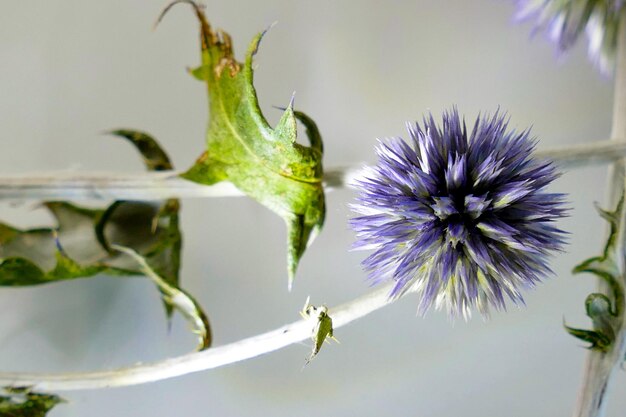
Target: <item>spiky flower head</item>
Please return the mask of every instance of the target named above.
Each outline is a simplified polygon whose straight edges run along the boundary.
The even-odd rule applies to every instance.
[[[563,246],[563,233],[553,223],[564,214],[563,195],[546,192],[544,188],[558,176],[552,162],[536,160],[531,156],[536,143],[529,138],[529,130],[519,133],[507,130],[506,117],[497,113],[492,117],[478,117],[470,134],[456,110],[443,113],[443,126],[438,126],[432,116],[424,119],[423,124],[408,124],[410,139],[392,138],[377,146],[378,164],[365,170],[355,184],[360,191],[353,209],[357,214],[350,222],[358,237],[353,248],[374,250],[362,263],[374,284],[391,280],[395,282],[390,296],[396,297],[411,289],[418,293],[420,299],[418,311],[423,314],[434,304],[436,308],[446,308],[451,315],[470,316],[473,306],[487,316],[490,306],[504,310],[507,297],[515,303],[523,303],[521,289],[532,287],[551,271],[547,263],[551,254]]]
[[[593,64],[599,68],[602,73],[608,74],[612,72],[615,59],[620,14],[624,4],[624,0],[516,0],[518,9],[517,20],[535,20],[534,32],[541,31],[546,31],[560,52],[565,52],[574,44],[582,32],[586,32],[588,39],[588,55]]]

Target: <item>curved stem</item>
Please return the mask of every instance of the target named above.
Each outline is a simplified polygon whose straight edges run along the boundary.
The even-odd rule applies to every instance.
[[[311,320],[300,320],[272,331],[225,345],[149,364],[142,364],[131,367],[113,370],[81,373],[51,374],[27,373],[0,373],[0,386],[30,386],[36,391],[48,391],[57,392],[61,391],[93,389],[124,386],[146,383],[219,367],[262,355],[310,338],[313,330]],[[335,329],[347,324],[397,300],[388,298],[393,284],[388,284],[349,302],[328,310]]]
[[[0,176],[0,199],[41,200],[74,200],[83,199],[106,200],[157,200],[169,198],[194,198],[243,196],[231,183],[224,182],[209,186],[194,183],[179,177],[180,172],[171,171],[136,174],[96,173],[75,173],[71,172],[7,175]],[[536,152],[538,157],[552,159],[564,168],[609,163],[626,156],[626,142],[616,141],[602,141],[545,150]],[[330,169],[325,171],[324,184],[327,190],[345,187],[360,170],[360,165]]]
[[[603,417],[606,401],[606,397],[614,371],[623,363],[626,352],[626,320],[624,320],[624,308],[617,319],[618,328],[616,332],[615,341],[608,352],[594,351],[589,351],[585,360],[582,383],[573,415],[575,417]],[[617,60],[616,64],[612,130],[611,137],[616,138],[626,138],[626,12],[623,12],[620,21],[619,33],[617,43]],[[614,208],[625,191],[625,159],[619,159],[613,166],[609,175],[610,209]],[[618,247],[619,271],[622,278],[620,291],[624,291],[626,276],[624,266],[624,250],[626,246],[626,234],[623,229],[626,223],[625,210],[621,210],[619,223],[622,228],[618,233]],[[599,291],[606,294],[611,293],[606,283],[600,280],[599,285]]]

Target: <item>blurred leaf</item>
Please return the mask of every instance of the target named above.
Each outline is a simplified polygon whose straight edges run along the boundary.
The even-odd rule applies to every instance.
[[[609,233],[602,255],[587,259],[575,267],[573,272],[577,274],[583,272],[592,273],[606,282],[611,290],[611,294],[593,293],[588,296],[585,302],[586,315],[591,318],[594,330],[585,330],[572,328],[564,325],[565,329],[573,336],[590,343],[589,349],[608,351],[615,340],[616,330],[620,325],[621,317],[624,306],[624,290],[618,263],[618,256],[621,256],[621,250],[618,246],[618,236],[621,231],[621,219],[623,218],[624,202],[623,194],[614,211],[607,211],[597,207],[602,218],[609,222]]]
[[[0,395],[0,416],[5,417],[43,417],[55,406],[60,403],[66,401],[55,395],[33,393],[27,388],[3,388],[7,395]]]
[[[125,129],[119,129],[110,132],[111,134],[125,138],[131,142],[138,150],[142,156],[144,164],[149,171],[155,171],[172,170],[173,167],[168,156],[154,138],[146,133],[138,131]]]
[[[597,350],[607,352],[610,346],[613,341],[601,332],[590,330],[577,329],[564,325],[567,332],[571,335],[585,342],[590,343],[589,349],[593,350]]]
[[[164,202],[143,202],[117,201],[105,209],[84,208],[65,202],[49,202],[44,204],[56,220],[57,227],[22,230],[0,223],[0,286],[22,286],[42,284],[64,280],[90,277],[100,273],[112,275],[143,275],[134,261],[111,250],[110,242],[131,248],[139,253],[161,277],[174,287],[178,287],[182,238],[179,228],[179,200],[171,199]],[[112,133],[126,138],[140,151],[148,170],[171,169],[171,164],[167,156],[154,139],[144,133],[125,130],[119,130]],[[167,314],[171,316],[172,306],[165,303]]]
[[[209,185],[228,180],[245,193],[282,217],[286,223],[288,231],[288,272],[290,289],[300,258],[323,224],[325,213],[325,202],[322,184],[322,144],[318,129],[312,119],[293,109],[293,98],[275,128],[271,128],[260,110],[253,82],[252,62],[265,31],[255,37],[249,47],[244,64],[234,59],[230,35],[222,31],[213,31],[206,19],[202,8],[193,1],[176,1],[164,10],[164,15],[174,4],[184,2],[193,6],[201,26],[201,47],[202,65],[190,72],[198,79],[205,82],[208,88],[209,104],[209,121],[207,135],[207,150],[182,177],[200,183]],[[295,123],[298,119],[305,125],[311,146],[307,147],[296,142],[297,128]]]
[[[615,331],[613,327],[615,316],[611,309],[611,303],[609,299],[606,295],[598,293],[593,293],[588,296],[585,303],[587,316],[592,319],[593,327],[607,337],[611,341],[615,341]]]
[[[160,292],[165,303],[178,311],[186,318],[190,325],[192,330],[199,338],[198,350],[203,350],[209,347],[212,339],[208,320],[201,307],[193,297],[183,290],[169,283],[155,272],[149,265],[146,259],[131,249],[116,245],[112,245],[114,249],[126,254],[136,262],[139,266],[139,270],[156,284]]]
[[[19,286],[43,284],[63,280],[91,277],[99,273],[105,273],[113,275],[139,275],[129,262],[108,251],[98,240],[96,231],[106,210],[82,208],[66,202],[51,202],[43,204],[56,219],[58,227],[21,230],[2,224],[3,229],[13,232],[0,237],[0,285],[9,286]],[[114,214],[110,215],[102,228],[109,241],[113,241],[135,247],[142,252],[153,252],[153,248],[157,247],[164,232],[162,227],[157,229],[156,233],[152,232],[153,219],[159,214],[159,207],[146,203],[132,203],[117,204]]]
[[[617,246],[617,238],[620,231],[620,216],[624,207],[624,197],[623,194],[614,211],[607,211],[597,206],[597,209],[602,218],[606,220],[609,224],[609,232],[602,255],[587,259],[575,267],[573,271],[576,274],[584,272],[591,273],[595,275],[606,282],[611,289],[615,304],[613,307],[613,313],[618,315],[618,309],[622,308],[624,303],[623,292],[620,282],[620,273],[616,257],[618,249]]]

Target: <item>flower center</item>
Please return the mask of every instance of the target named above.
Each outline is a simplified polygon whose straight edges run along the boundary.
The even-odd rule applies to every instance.
[[[433,202],[431,206],[433,212],[441,222],[441,226],[445,231],[446,239],[455,249],[459,242],[464,242],[468,233],[476,224],[479,218],[491,205],[491,200],[486,198],[486,196],[475,196],[471,194],[467,195],[433,197]]]

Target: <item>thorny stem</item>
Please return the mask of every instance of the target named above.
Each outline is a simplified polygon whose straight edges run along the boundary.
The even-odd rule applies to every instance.
[[[309,338],[312,334],[311,320],[300,320],[266,333],[200,352],[196,352],[150,364],[141,364],[126,368],[104,371],[81,373],[43,374],[11,373],[0,373],[0,386],[29,386],[35,391],[45,391],[52,392],[106,388],[133,385],[157,381],[227,365],[274,351]],[[329,314],[332,318],[334,328],[338,328],[367,315],[395,301],[388,296],[394,283],[381,287],[369,293],[337,307],[329,309]]]
[[[608,352],[594,351],[590,350],[587,354],[585,362],[583,379],[573,417],[603,417],[606,404],[606,398],[614,372],[623,363],[626,352],[626,320],[624,320],[625,309],[622,307],[620,315],[617,319],[618,327],[614,342]],[[617,43],[617,60],[616,64],[612,129],[611,138],[626,138],[626,12],[622,12]],[[626,159],[620,159],[614,164],[609,175],[610,209],[614,208],[624,192],[626,183],[625,169]],[[626,283],[626,275],[624,259],[624,252],[626,248],[626,234],[623,228],[626,222],[625,216],[626,208],[620,214],[620,225],[623,229],[618,231],[618,266],[621,277],[620,283],[622,294]],[[599,285],[599,291],[606,294],[610,293],[607,284],[601,279]]]
[[[42,174],[0,175],[0,199],[37,200],[77,200],[81,199],[108,200],[152,200],[174,198],[227,197],[244,195],[231,184],[225,182],[210,186],[201,185],[180,178],[177,171],[138,174],[90,173],[65,172],[50,174]],[[626,156],[626,141],[601,141],[535,152],[537,156],[554,160],[564,168],[612,162]],[[324,180],[325,189],[329,189],[345,187],[360,170],[360,166],[349,166],[326,170]],[[622,132],[621,137],[626,137],[626,133]]]

